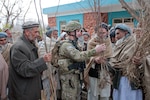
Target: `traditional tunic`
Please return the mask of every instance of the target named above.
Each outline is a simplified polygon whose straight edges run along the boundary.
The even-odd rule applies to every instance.
[[[7,95],[6,94],[6,89],[8,80],[8,76],[9,72],[8,71],[8,66],[5,61],[2,55],[0,53],[0,100],[1,100],[5,99]]]

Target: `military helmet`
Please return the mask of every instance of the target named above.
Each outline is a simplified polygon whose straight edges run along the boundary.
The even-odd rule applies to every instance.
[[[75,21],[70,21],[65,27],[65,31],[67,32],[71,32],[77,30],[77,29],[81,29],[81,24],[79,22]]]

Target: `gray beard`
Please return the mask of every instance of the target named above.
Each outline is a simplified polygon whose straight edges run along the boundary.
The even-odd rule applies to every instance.
[[[7,47],[7,43],[4,45],[0,45],[0,53],[2,53]]]

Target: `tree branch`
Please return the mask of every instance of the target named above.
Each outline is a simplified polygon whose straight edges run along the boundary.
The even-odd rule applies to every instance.
[[[138,21],[140,21],[140,19],[136,12],[123,0],[119,0],[122,6],[122,8],[126,9],[131,15],[133,17]]]

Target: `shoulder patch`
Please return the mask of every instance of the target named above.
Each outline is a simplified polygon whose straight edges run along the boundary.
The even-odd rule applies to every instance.
[[[69,45],[66,49],[68,50],[66,51],[70,51],[74,49],[76,47],[70,46]]]

